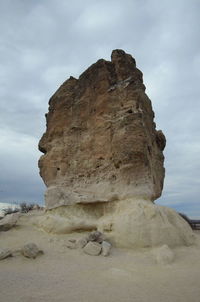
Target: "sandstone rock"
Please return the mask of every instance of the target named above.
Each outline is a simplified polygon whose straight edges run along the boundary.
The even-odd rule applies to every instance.
[[[164,157],[162,152],[165,145],[165,137],[161,131],[157,131],[153,120],[154,116],[151,105],[151,101],[145,93],[145,88],[142,78],[142,73],[136,67],[135,59],[121,50],[116,50],[112,52],[111,61],[100,60],[89,68],[77,79],[70,77],[56,92],[49,101],[49,111],[47,115],[47,129],[40,141],[39,148],[44,154],[39,160],[40,174],[47,186],[47,190],[45,195],[46,205],[48,209],[64,205],[71,205],[77,203],[88,203],[107,202],[135,197],[153,200],[159,197],[162,191],[164,175],[163,161]]]
[[[101,252],[102,247],[101,246],[100,244],[96,242],[90,242],[92,241],[88,242],[86,246],[83,249],[84,252],[89,255],[96,256],[100,254]]]
[[[24,245],[22,249],[21,248],[21,252],[25,257],[29,258],[33,258],[35,259],[39,254],[43,254],[43,251],[41,250],[39,250],[38,246],[34,243],[29,243],[25,245]]]
[[[12,251],[8,249],[0,249],[0,260],[2,260],[11,256],[12,256]]]
[[[14,214],[9,214],[4,217],[4,218],[0,220],[0,231],[7,231],[16,225],[17,222],[19,218],[20,214],[18,213],[12,213]]]
[[[38,226],[48,232],[57,233],[68,233],[78,230],[84,230],[88,231],[97,229],[104,233],[108,239],[115,244],[122,247],[138,247],[159,246],[165,244],[170,246],[189,245],[194,242],[194,235],[185,221],[173,210],[156,205],[152,202],[161,195],[165,171],[163,165],[164,159],[163,152],[166,142],[165,137],[161,130],[157,131],[150,99],[146,96],[141,71],[136,66],[135,60],[128,54],[121,50],[114,50],[111,57],[111,61],[100,60],[91,66],[77,79],[71,77],[63,83],[49,101],[49,111],[46,116],[47,128],[39,143],[39,150],[45,154],[39,160],[40,175],[47,187],[45,198],[47,213],[36,222]]]
[[[102,244],[102,255],[104,256],[108,256],[110,253],[111,248],[111,244],[108,242],[107,241],[103,241]]]
[[[162,246],[156,250],[155,254],[156,260],[157,263],[160,264],[169,264],[173,262],[174,258],[174,254],[172,250],[166,245],[164,245]]]

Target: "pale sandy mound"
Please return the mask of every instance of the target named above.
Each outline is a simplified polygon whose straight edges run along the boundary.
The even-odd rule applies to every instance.
[[[88,204],[84,206],[84,204],[60,207],[49,211],[42,217],[36,220],[35,219],[35,224],[46,231],[59,234],[64,233],[70,233],[79,230],[92,230],[97,229],[105,233],[110,241],[116,246],[120,247],[137,248],[152,247],[166,244],[171,247],[180,246],[187,246],[193,244],[195,239],[192,230],[186,221],[172,209],[165,207],[156,205],[149,201],[128,199],[126,200],[109,203]]]
[[[38,213],[31,213],[21,217],[17,226],[9,231],[0,233],[0,248],[18,248],[29,242],[35,242],[40,248],[44,250],[44,254],[34,259],[28,259],[20,255],[0,261],[0,301],[5,302],[92,302],[158,302],[198,302],[200,295],[200,235],[196,233],[197,240],[195,245],[188,247],[181,247],[172,249],[174,256],[171,264],[158,264],[155,257],[156,249],[147,248],[134,250],[126,249],[112,248],[111,255],[107,257],[99,256],[90,256],[83,253],[83,250],[71,250],[66,247],[66,241],[70,238],[79,238],[83,236],[83,233],[77,233],[65,235],[54,235],[43,232],[34,227],[30,224],[30,220],[38,217]]]

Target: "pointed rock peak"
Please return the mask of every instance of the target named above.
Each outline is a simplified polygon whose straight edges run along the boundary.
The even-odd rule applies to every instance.
[[[126,55],[125,51],[121,49],[116,49],[114,50],[113,50],[111,55],[111,59],[114,57],[121,57]]]
[[[128,54],[124,51],[121,49],[116,49],[112,51],[111,57],[111,61],[115,64],[121,62],[122,64],[127,63],[133,65],[135,68],[136,66],[136,62],[134,58],[129,54]]]

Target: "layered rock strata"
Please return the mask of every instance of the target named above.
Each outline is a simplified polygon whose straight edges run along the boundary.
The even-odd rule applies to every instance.
[[[150,99],[145,93],[145,88],[141,71],[136,68],[136,61],[122,50],[113,50],[110,61],[100,60],[90,67],[77,79],[71,77],[65,82],[61,86],[51,98],[49,102],[49,111],[46,116],[47,128],[39,143],[39,150],[44,153],[39,162],[40,174],[47,187],[45,195],[46,206],[48,213],[38,222],[39,226],[49,232],[60,233],[71,232],[77,230],[100,230],[105,233],[110,240],[118,246],[135,247],[142,247],[166,244],[170,246],[189,244],[193,242],[193,234],[186,222],[172,210],[154,205],[153,201],[161,195],[165,172],[163,164],[164,160],[163,152],[166,142],[165,137],[161,130],[157,131]]]

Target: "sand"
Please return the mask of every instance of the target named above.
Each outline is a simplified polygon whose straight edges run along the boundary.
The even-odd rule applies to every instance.
[[[174,263],[166,265],[156,264],[152,249],[133,250],[113,248],[110,257],[96,256],[91,256],[84,254],[82,250],[70,250],[65,246],[65,242],[70,238],[79,238],[84,234],[80,233],[76,233],[68,235],[52,235],[39,230],[32,225],[31,221],[36,216],[42,213],[38,211],[33,211],[21,217],[17,226],[9,231],[0,233],[0,248],[18,248],[24,244],[31,242],[35,242],[44,252],[44,254],[35,259],[27,259],[20,255],[0,261],[0,301],[3,302],[65,302],[130,302],[180,302],[200,302],[200,232],[196,231],[197,242],[196,245],[189,247],[174,248],[175,258]]]

